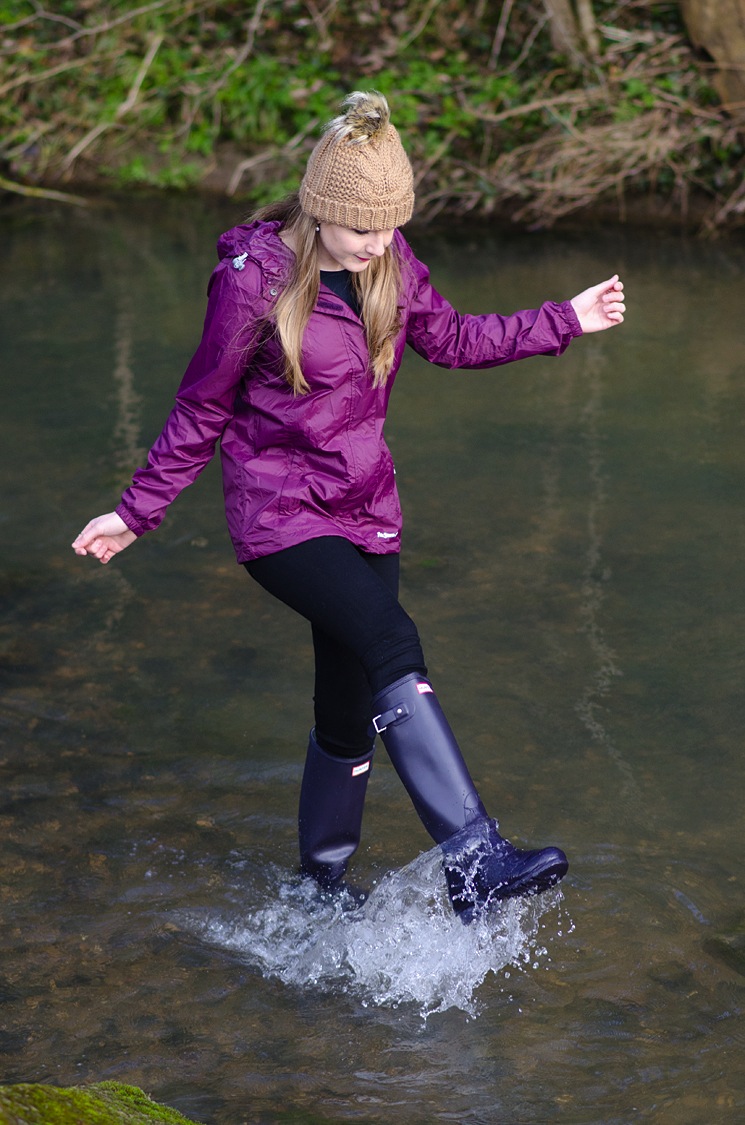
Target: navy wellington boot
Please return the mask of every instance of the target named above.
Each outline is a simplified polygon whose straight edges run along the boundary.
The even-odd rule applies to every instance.
[[[334,756],[321,749],[315,737],[315,731],[311,731],[301,789],[299,808],[300,873],[313,877],[325,891],[342,890],[348,861],[359,845],[363,810],[373,753],[372,748],[366,755],[353,759]]]
[[[495,821],[487,818],[475,824],[470,824],[443,843],[444,869],[450,899],[454,910],[466,924],[485,908],[508,898],[534,896],[556,885],[568,871],[567,857],[559,848],[550,847],[534,850],[520,850],[499,835]]]
[[[429,681],[422,675],[410,673],[373,698],[373,722],[426,830],[443,849],[445,876],[453,909],[467,923],[481,909],[507,898],[539,894],[559,882],[569,868],[566,857],[560,849],[553,847],[523,852],[501,837],[481,802],[458,745]]]

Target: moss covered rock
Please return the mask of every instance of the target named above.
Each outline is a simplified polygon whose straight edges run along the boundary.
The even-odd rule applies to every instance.
[[[0,1087],[0,1125],[196,1125],[174,1110],[154,1102],[139,1088],[112,1082],[105,1082],[87,1087],[59,1088],[41,1084],[22,1084]]]

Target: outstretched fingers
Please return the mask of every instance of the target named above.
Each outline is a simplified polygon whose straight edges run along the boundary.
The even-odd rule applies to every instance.
[[[622,323],[626,309],[624,298],[624,288],[623,283],[616,274],[608,283],[608,288],[603,292],[602,296],[603,310],[607,318],[615,323]]]
[[[602,282],[585,290],[572,299],[571,303],[574,309],[583,332],[587,333],[601,331],[623,322],[626,309],[623,283],[617,274]]]

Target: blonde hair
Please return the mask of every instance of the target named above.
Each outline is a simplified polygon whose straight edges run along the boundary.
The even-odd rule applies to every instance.
[[[295,394],[307,394],[310,389],[302,369],[302,348],[305,331],[318,298],[320,283],[317,220],[303,211],[296,193],[279,203],[262,208],[252,218],[267,221],[280,221],[293,240],[295,260],[288,284],[276,301],[272,314],[275,327],[284,355],[286,379]],[[364,271],[351,275],[360,303],[360,313],[365,330],[374,387],[384,385],[393,367],[396,341],[401,329],[400,301],[402,292],[402,278],[397,254],[392,243],[381,257],[372,259]]]

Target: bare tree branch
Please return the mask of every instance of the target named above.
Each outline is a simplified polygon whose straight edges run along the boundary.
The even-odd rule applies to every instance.
[[[67,173],[76,160],[89,145],[101,135],[116,124],[120,118],[133,109],[138,97],[142,84],[151,65],[165,37],[163,33],[157,33],[150,36],[150,43],[147,51],[142,61],[125,100],[117,108],[112,121],[100,122],[89,131],[70,151],[62,163],[61,167],[63,173]]]
[[[511,107],[498,113],[489,113],[472,106],[470,111],[479,119],[494,124],[512,118],[526,115],[540,110],[553,109],[563,106],[585,106],[604,99],[608,95],[600,86],[583,90],[571,91],[548,98],[541,99]]]
[[[70,61],[42,72],[21,75],[0,86],[0,97],[4,95],[13,89],[29,84],[46,81],[68,70],[79,68],[89,64],[91,58],[87,57]]]
[[[328,20],[334,13],[339,4],[339,0],[331,0],[324,11],[321,12],[313,0],[304,0],[308,9],[319,36],[318,50],[329,50],[333,42],[333,38],[329,31]]]
[[[156,2],[137,8],[115,19],[89,27],[85,27],[55,44],[56,47],[67,47],[73,42],[83,37],[99,35],[134,19],[141,15],[160,9],[172,7],[182,10],[185,6],[183,0],[156,0]],[[193,5],[186,4],[187,13]]]
[[[514,4],[514,0],[504,0],[500,13],[500,16],[492,45],[488,66],[488,69],[492,70],[496,69],[496,65],[500,55],[502,46],[505,38],[510,17]]]
[[[90,201],[78,196],[63,192],[20,184],[0,176],[0,189],[9,192],[32,198],[39,198],[87,207]]]
[[[289,140],[279,149],[272,148],[239,162],[234,169],[226,191],[227,194],[232,196],[236,191],[244,174],[252,168],[273,159],[291,156],[308,134],[318,126],[318,119],[314,118],[302,129]]]
[[[39,19],[43,19],[54,22],[60,23],[74,30],[80,29],[81,25],[77,22],[64,16],[50,13],[45,10],[37,0],[29,0],[35,10],[34,14],[17,21],[15,23],[3,25],[2,29],[4,33],[15,31],[23,27],[34,23]]]
[[[592,0],[576,0],[577,16],[579,25],[584,43],[592,57],[597,58],[600,53],[600,43],[594,11],[592,5]]]
[[[397,50],[401,51],[408,47],[421,33],[424,30],[440,0],[429,0],[416,24],[410,33],[402,37],[397,46]]]
[[[569,0],[543,0],[545,9],[549,17],[551,42],[555,50],[577,61],[581,56],[579,37],[576,19]]]
[[[227,68],[209,88],[205,96],[212,97],[225,83],[230,75],[243,64],[253,51],[256,34],[265,8],[268,0],[258,0],[252,16],[247,26],[247,33],[246,42]]]

